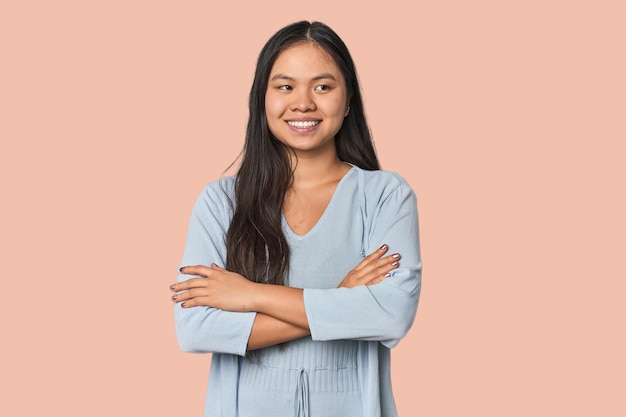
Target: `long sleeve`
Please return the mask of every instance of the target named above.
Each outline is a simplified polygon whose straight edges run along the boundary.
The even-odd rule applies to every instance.
[[[363,247],[368,254],[386,242],[390,248],[390,253],[397,252],[402,255],[401,266],[393,272],[393,276],[376,285],[351,288],[315,289],[304,289],[305,307],[313,340],[352,339],[356,340],[379,341],[387,347],[394,347],[411,327],[415,317],[421,286],[421,271],[422,267],[420,255],[418,219],[416,198],[413,192],[403,179],[393,174],[388,174],[397,179],[384,189],[382,196],[366,192],[362,202],[362,214],[367,224]],[[375,188],[375,184],[366,181],[369,189]]]
[[[206,352],[245,355],[247,344],[256,313],[243,313],[231,312],[209,307],[196,307],[184,309],[175,304],[175,322],[177,339],[182,350],[189,352],[202,353]],[[197,199],[190,218],[187,239],[181,266],[218,264],[224,267],[226,259],[225,238],[231,216],[231,210],[226,192],[232,192],[232,178],[228,177],[208,185]],[[179,274],[178,281],[184,281],[194,276]]]

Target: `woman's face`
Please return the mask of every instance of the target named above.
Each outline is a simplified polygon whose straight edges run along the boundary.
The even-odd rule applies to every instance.
[[[317,45],[312,43],[303,43],[290,47],[279,54],[271,70],[265,98],[266,113],[269,129],[276,138],[294,150],[298,156],[312,156],[328,152],[336,153],[334,139],[347,113],[348,100],[345,82],[341,72],[331,57]]]

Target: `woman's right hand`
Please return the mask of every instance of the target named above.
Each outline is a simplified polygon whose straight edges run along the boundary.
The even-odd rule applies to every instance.
[[[383,257],[388,250],[388,246],[385,244],[371,254],[366,257],[352,270],[348,274],[337,287],[351,288],[361,285],[373,285],[381,282],[391,276],[391,271],[399,267],[400,254],[395,254]]]

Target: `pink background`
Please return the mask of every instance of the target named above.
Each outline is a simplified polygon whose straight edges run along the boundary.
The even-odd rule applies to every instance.
[[[220,4],[195,1],[58,1],[4,1],[0,7],[0,177],[2,198],[0,222],[1,268],[3,280],[1,370],[3,416],[201,416],[210,357],[181,353],[175,340],[169,290],[182,253],[189,211],[204,184],[219,177],[242,147],[248,94],[257,54],[268,37],[283,25],[302,19],[325,21],[344,38],[357,62],[376,144],[384,167],[404,175],[418,194],[425,269],[422,299],[414,328],[393,352],[394,387],[401,416],[626,416],[625,311],[624,307],[626,86],[624,5],[622,1],[386,1],[382,3],[323,1],[309,3],[277,1]]]

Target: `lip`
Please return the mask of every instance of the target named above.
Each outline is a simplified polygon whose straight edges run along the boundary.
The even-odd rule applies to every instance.
[[[310,117],[299,117],[297,118],[293,118],[283,119],[287,122],[292,121],[321,121],[321,119],[320,118]]]
[[[318,128],[322,121],[322,120],[317,118],[306,117],[306,118],[287,119],[285,122],[289,128],[293,131],[300,133],[304,133],[312,131]],[[297,126],[291,123],[304,124],[301,126]]]

